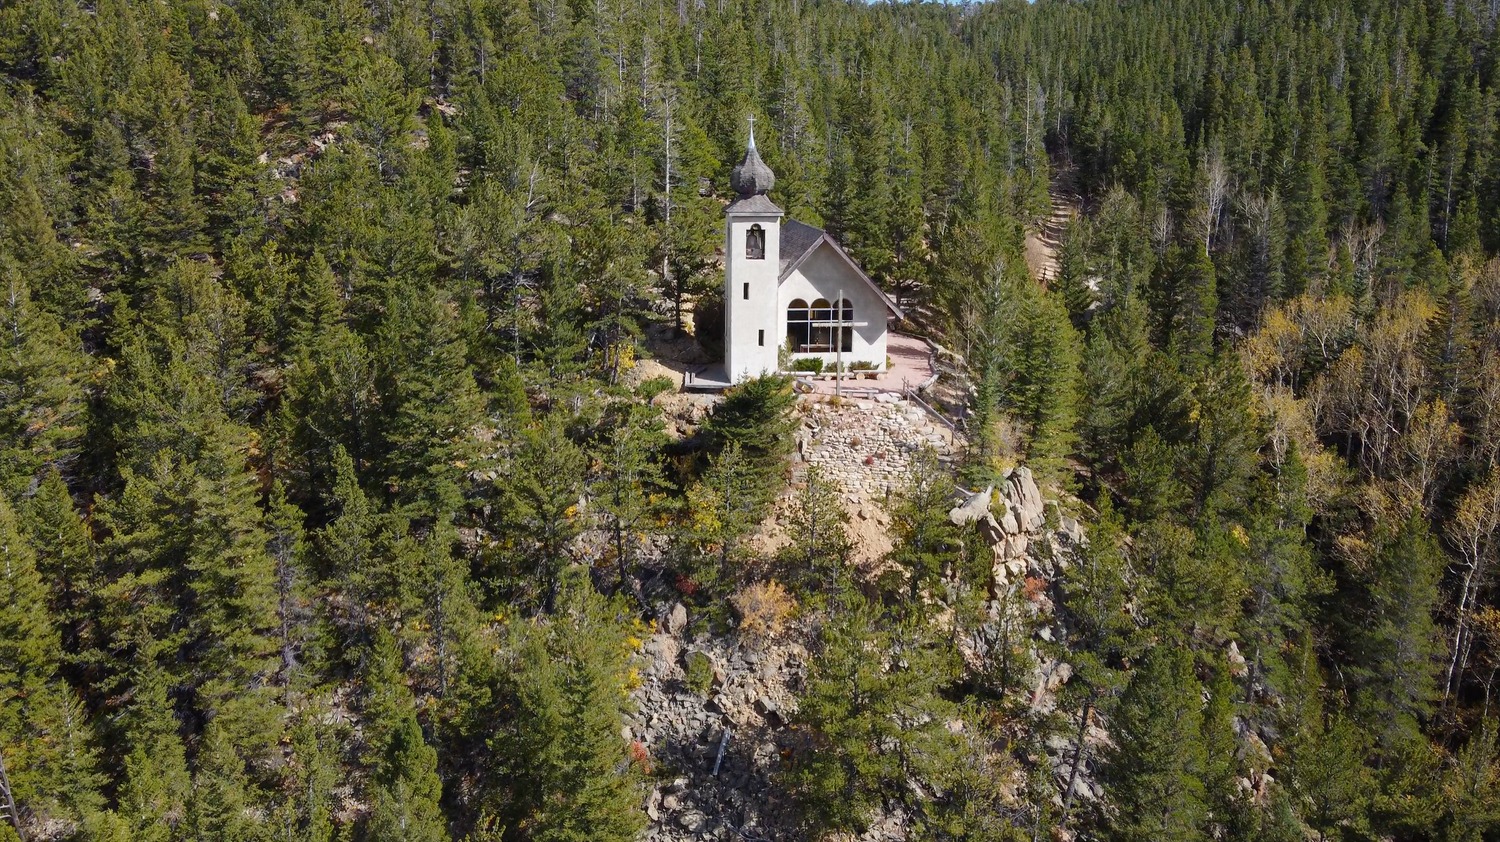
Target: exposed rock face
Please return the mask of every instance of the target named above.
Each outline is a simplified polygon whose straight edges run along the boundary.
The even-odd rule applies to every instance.
[[[689,642],[665,631],[647,639],[642,648],[641,686],[631,694],[638,710],[627,719],[626,738],[640,743],[654,768],[675,770],[678,776],[650,791],[645,807],[651,823],[640,839],[650,842],[743,838],[791,841],[791,807],[770,780],[780,770],[782,741],[790,737],[785,721],[797,708],[795,693],[805,676],[808,654],[798,643],[774,644],[758,649],[738,645],[735,639],[700,637]],[[713,687],[703,696],[686,687],[684,671],[686,657],[698,653],[709,657],[716,667]]]
[[[1064,515],[1058,502],[1044,499],[1029,468],[1019,467],[1008,472],[998,490],[987,489],[972,495],[948,513],[953,524],[972,527],[975,536],[993,554],[990,611],[991,620],[970,639],[961,642],[967,657],[982,662],[993,647],[1009,645],[1000,627],[1015,620],[1005,616],[1017,604],[1032,635],[1032,655],[1037,665],[1030,680],[1030,707],[1039,718],[1058,713],[1058,695],[1073,675],[1073,666],[1065,660],[1070,631],[1065,618],[1055,611],[1052,586],[1086,542],[1083,526],[1074,518]],[[1096,800],[1103,796],[1103,787],[1094,780],[1100,747],[1109,740],[1104,730],[1092,721],[1084,730],[1083,748],[1078,747],[1076,724],[1044,739],[1045,758],[1058,788],[1053,802],[1060,804],[1072,775],[1074,762],[1082,758],[1073,788],[1075,800]],[[1048,529],[1048,506],[1054,508],[1053,529]]]

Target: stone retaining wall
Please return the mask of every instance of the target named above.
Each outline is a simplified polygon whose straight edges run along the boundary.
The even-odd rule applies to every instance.
[[[806,465],[817,465],[824,477],[852,497],[879,501],[903,487],[910,477],[914,458],[923,447],[931,447],[942,461],[950,461],[963,440],[917,405],[893,393],[881,393],[869,399],[833,401],[823,396],[805,396],[799,406],[804,422],[797,434],[798,482],[805,476]]]

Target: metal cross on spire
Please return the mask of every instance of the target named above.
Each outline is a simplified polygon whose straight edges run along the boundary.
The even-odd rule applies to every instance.
[[[754,131],[755,117],[753,113],[747,117],[749,128],[749,139],[748,148],[754,150],[756,147]]]

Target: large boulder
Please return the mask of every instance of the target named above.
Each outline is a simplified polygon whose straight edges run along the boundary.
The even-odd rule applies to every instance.
[[[1059,520],[1059,534],[1066,537],[1071,544],[1076,547],[1086,546],[1086,540],[1082,524],[1075,518],[1063,514]]]
[[[977,531],[986,546],[994,547],[1002,543],[1007,535],[1001,523],[996,521],[993,514],[987,513],[978,522]]]
[[[1019,522],[1013,509],[1008,505],[1000,521],[1000,525],[1006,534],[1014,535],[1019,534],[1022,530]]]
[[[665,632],[670,635],[679,635],[687,628],[688,616],[686,608],[682,603],[678,602],[672,606],[663,619],[662,626]]]
[[[1045,504],[1030,469],[1023,466],[1008,470],[1002,494],[1014,513],[1021,528],[1026,531],[1034,531],[1040,528],[1045,521]]]
[[[962,504],[950,510],[949,515],[950,520],[954,525],[962,527],[973,523],[988,515],[994,486],[988,486],[983,491],[973,494]]]

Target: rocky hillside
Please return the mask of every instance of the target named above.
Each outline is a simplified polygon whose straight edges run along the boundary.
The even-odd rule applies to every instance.
[[[719,839],[800,840],[799,826],[782,782],[788,756],[801,737],[794,724],[820,617],[815,611],[799,617],[772,640],[749,638],[715,618],[694,616],[679,602],[666,609],[655,631],[642,645],[641,685],[631,694],[635,707],[624,734],[655,767],[646,809],[651,823],[643,839],[655,842]],[[1020,598],[1029,614],[1025,624],[1037,630],[1028,645],[1034,666],[1027,703],[1039,717],[1055,711],[1057,695],[1073,673],[1065,653],[1069,625],[1056,611],[1051,588],[1087,540],[1077,518],[1058,501],[1044,498],[1028,468],[1010,470],[1002,484],[948,500],[943,514],[966,534],[975,551],[991,559],[991,591],[986,608],[998,622],[1002,602]],[[943,459],[964,441],[920,409],[892,395],[870,400],[834,402],[803,399],[794,482],[805,480],[807,468],[815,467],[832,480],[849,515],[848,533],[857,548],[854,561],[868,574],[878,568],[879,554],[889,549],[890,491],[910,479],[913,455],[924,447],[936,448]],[[1048,756],[1040,758],[1056,781],[1057,803],[1071,775],[1077,745],[1066,737],[1048,741]],[[861,840],[906,840],[908,819],[898,811],[879,816]],[[960,643],[967,657],[982,662],[1004,636],[990,623]],[[1083,763],[1072,786],[1082,798],[1095,798],[1099,790],[1090,763]],[[1095,746],[1106,737],[1097,726],[1089,728],[1084,740]],[[784,506],[762,526],[763,532],[775,534]],[[1020,797],[1024,774],[1018,769],[1011,789]]]

